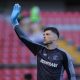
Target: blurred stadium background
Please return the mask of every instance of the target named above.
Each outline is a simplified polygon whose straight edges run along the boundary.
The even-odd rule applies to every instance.
[[[52,0],[54,1],[46,0],[39,1],[25,0],[0,0],[0,80],[25,80],[24,77],[24,75],[30,73],[32,76],[33,77],[32,80],[37,80],[37,74],[36,65],[37,67],[36,61],[36,57],[31,54],[31,53],[27,47],[19,40],[15,32],[12,28],[11,26],[12,26],[10,19],[11,11],[12,11],[12,7],[14,4],[15,3],[20,3],[22,7],[22,10],[19,19],[20,23],[27,33],[28,30],[29,32],[30,37],[31,35],[30,39],[33,35],[35,38],[36,31],[33,29],[39,30],[40,30],[45,26],[51,26],[56,27],[59,29],[60,33],[60,39],[58,45],[62,48],[63,48],[72,56],[75,68],[77,80],[80,80],[80,4],[78,0]],[[33,6],[38,6],[40,9],[40,13],[38,17],[38,21],[34,20],[31,23],[30,16],[30,11]],[[67,76],[65,72],[64,75],[64,80],[67,80]],[[42,39],[41,38],[38,40],[36,40],[41,42]],[[30,29],[33,31],[29,31]],[[34,40],[36,39],[32,39],[32,40],[36,41]],[[34,32],[34,36],[33,34]],[[37,28],[38,26],[38,29]]]

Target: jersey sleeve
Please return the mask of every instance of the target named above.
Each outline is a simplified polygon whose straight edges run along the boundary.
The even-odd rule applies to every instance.
[[[65,53],[63,61],[64,69],[66,70],[68,77],[69,80],[76,80],[75,72],[72,60],[71,56],[67,53]]]
[[[37,55],[40,49],[44,48],[43,47],[42,45],[35,43],[29,40],[27,35],[26,34],[21,28],[18,24],[16,27],[15,25],[15,29],[14,29],[19,38],[30,50],[34,55]]]

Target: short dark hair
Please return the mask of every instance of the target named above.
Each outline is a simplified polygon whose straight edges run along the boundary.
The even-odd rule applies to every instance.
[[[59,39],[59,32],[57,28],[51,27],[46,27],[44,30],[44,32],[48,30],[49,30],[57,34],[57,35]]]

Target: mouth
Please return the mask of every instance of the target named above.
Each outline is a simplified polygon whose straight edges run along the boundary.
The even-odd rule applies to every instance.
[[[46,39],[44,39],[43,42],[46,43]]]
[[[45,41],[46,41],[46,38],[42,39]]]

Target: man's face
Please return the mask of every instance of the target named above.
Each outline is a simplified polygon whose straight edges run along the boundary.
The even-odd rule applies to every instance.
[[[56,34],[50,30],[46,30],[48,31],[45,31],[43,35],[44,39],[44,44],[52,44],[55,40],[56,42],[58,38]]]

